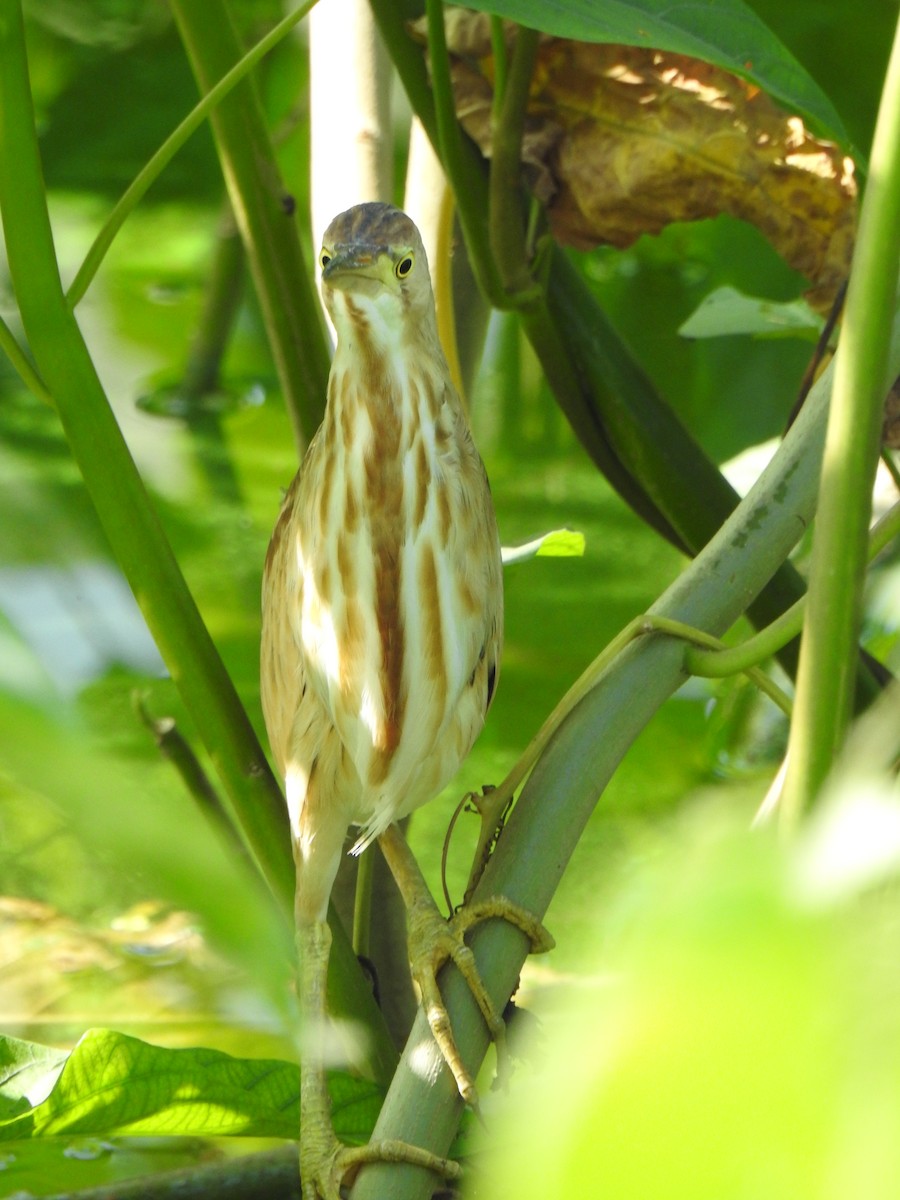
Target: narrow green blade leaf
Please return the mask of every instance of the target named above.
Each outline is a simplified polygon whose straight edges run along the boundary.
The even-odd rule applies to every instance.
[[[710,62],[753,82],[786,107],[810,120],[817,131],[847,146],[849,139],[840,117],[829,98],[784,45],[743,0],[699,0],[676,4],[663,0],[579,0],[472,0],[470,7],[502,16],[524,25],[557,36],[585,41],[642,46],[684,54]]]
[[[559,529],[547,533],[534,540],[519,546],[502,548],[502,560],[504,565],[522,561],[536,556],[557,557],[583,557],[585,548],[584,533],[566,529]]]
[[[172,1049],[154,1046],[111,1030],[88,1030],[69,1056],[54,1088],[45,1101],[0,1123],[0,1140],[80,1134],[96,1136],[239,1136],[297,1138],[299,1128],[300,1071],[296,1064],[268,1059],[240,1059],[210,1048]],[[347,1142],[361,1143],[367,1141],[384,1097],[378,1086],[337,1071],[329,1076],[335,1131]],[[44,1049],[23,1043],[32,1052]]]
[[[803,337],[815,342],[823,326],[822,318],[812,310],[805,300],[799,299],[789,302],[779,302],[747,295],[730,286],[725,286],[716,289],[707,295],[696,309],[679,328],[678,332],[683,337],[700,339],[742,334],[764,337]]]

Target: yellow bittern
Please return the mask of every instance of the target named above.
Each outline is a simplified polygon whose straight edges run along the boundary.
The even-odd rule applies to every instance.
[[[488,482],[439,342],[428,265],[419,232],[408,216],[390,205],[367,202],[338,215],[325,233],[320,259],[323,297],[337,332],[325,417],[284,500],[267,554],[264,579],[261,666],[262,703],[273,755],[284,778],[296,868],[295,910],[302,1015],[309,1028],[322,1027],[330,936],[325,914],[349,827],[361,827],[354,854],[378,839],[410,912],[410,959],[433,1030],[466,1100],[475,1100],[473,1083],[459,1059],[435,980],[436,969],[448,958],[472,966],[461,936],[470,920],[443,921],[394,822],[435,796],[456,771],[481,729],[497,683],[503,628],[500,542]],[[401,1157],[453,1175],[453,1165],[406,1144],[384,1143],[353,1150],[343,1147],[332,1132],[322,1053],[308,1045],[301,1066],[300,1166],[304,1200],[337,1200],[342,1177],[366,1159]],[[502,1033],[502,1023],[476,974],[468,979],[493,1034]],[[527,915],[502,904],[497,912],[517,922],[539,944],[543,932]]]

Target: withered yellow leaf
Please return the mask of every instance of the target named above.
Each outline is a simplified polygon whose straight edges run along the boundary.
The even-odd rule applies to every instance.
[[[900,449],[900,377],[894,383],[889,393],[886,402],[882,434],[883,446],[895,450]]]
[[[542,36],[527,109],[523,162],[532,187],[546,205],[552,230],[559,242],[584,249],[604,243],[622,248],[677,221],[691,221],[726,213],[755,224],[789,265],[805,275],[812,285],[807,298],[816,308],[827,309],[849,269],[856,223],[856,190],[852,162],[836,144],[813,138],[799,117],[784,113],[757,87],[715,66],[676,54],[639,48],[587,43]],[[454,9],[447,26],[457,110],[463,126],[487,156],[490,152],[493,65],[487,19],[482,15]]]

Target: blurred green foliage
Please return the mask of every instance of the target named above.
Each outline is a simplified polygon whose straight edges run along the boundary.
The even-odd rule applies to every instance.
[[[584,948],[588,984],[539,1046],[540,1069],[531,1074],[493,1132],[485,1175],[469,1193],[473,1196],[614,1196],[623,1200],[719,1200],[723,1197],[834,1198],[855,1195],[888,1200],[900,1186],[900,1155],[893,1132],[900,1117],[900,1025],[895,1004],[899,982],[896,960],[898,832],[896,791],[864,792],[858,780],[788,849],[766,834],[747,833],[744,805],[727,814],[714,804],[700,804],[640,842],[606,912],[595,916],[592,948]]]

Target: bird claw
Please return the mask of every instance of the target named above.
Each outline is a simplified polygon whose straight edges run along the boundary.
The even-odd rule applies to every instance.
[[[335,1139],[334,1144],[322,1153],[311,1151],[304,1145],[301,1137],[300,1162],[300,1177],[303,1200],[341,1200],[340,1191],[341,1184],[354,1165],[344,1160],[345,1152],[348,1148],[344,1147]]]
[[[484,984],[472,951],[465,941],[465,934],[478,923],[494,918],[507,920],[525,933],[531,942],[531,953],[539,953],[551,949],[556,943],[537,917],[501,895],[466,905],[445,921],[429,896],[409,914],[409,949],[411,969],[430,1027],[443,1057],[454,1076],[461,1098],[478,1113],[479,1109],[475,1084],[458,1051],[447,1010],[437,982],[437,974],[447,961],[452,961],[463,976],[481,1012],[497,1050],[497,1077],[503,1082],[508,1064],[506,1045],[506,1025]]]
[[[437,974],[449,959],[455,964],[463,976],[484,1018],[498,1051],[498,1074],[502,1075],[506,1065],[505,1048],[505,1024],[481,977],[472,951],[465,941],[465,935],[474,925],[488,919],[499,918],[512,923],[530,939],[532,952],[548,951],[554,944],[552,937],[534,915],[505,897],[497,896],[464,905],[447,921],[441,915],[404,837],[396,825],[391,825],[380,835],[379,842],[386,861],[402,894],[407,911],[409,956],[412,975],[433,1035],[444,1059],[451,1071],[462,1099],[478,1112],[477,1092],[471,1074],[463,1063],[453,1034],[448,1013],[437,982]]]
[[[360,1169],[368,1163],[407,1163],[430,1170],[447,1180],[456,1181],[462,1176],[461,1167],[454,1161],[435,1155],[424,1149],[401,1141],[384,1139],[356,1147],[349,1147],[339,1142],[328,1125],[314,1132],[312,1138],[305,1138],[301,1126],[300,1153],[300,1174],[303,1200],[342,1200],[341,1187],[345,1180],[351,1183]]]

